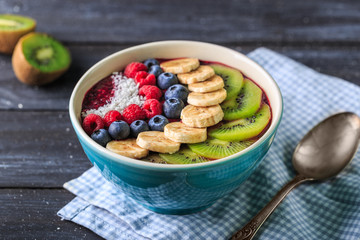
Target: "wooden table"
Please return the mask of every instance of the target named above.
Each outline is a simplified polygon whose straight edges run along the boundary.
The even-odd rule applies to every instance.
[[[54,83],[43,87],[32,87],[26,86],[17,81],[12,70],[10,56],[0,55],[0,217],[0,239],[98,239],[99,237],[90,231],[70,222],[62,221],[55,213],[75,196],[62,188],[63,183],[78,176],[91,166],[80,146],[70,123],[68,112],[68,103],[73,87],[84,72],[95,63],[104,57],[119,50],[142,43],[160,40],[182,39],[203,41],[215,43],[247,53],[261,46],[275,50],[307,65],[323,73],[336,76],[360,85],[360,2],[355,0],[339,1],[311,0],[293,1],[279,0],[219,1],[193,0],[171,1],[162,0],[150,1],[140,1],[128,0],[124,1],[52,0],[0,0],[0,13],[16,13],[30,16],[36,19],[38,23],[37,31],[48,33],[63,42],[71,51],[73,60],[70,70]]]

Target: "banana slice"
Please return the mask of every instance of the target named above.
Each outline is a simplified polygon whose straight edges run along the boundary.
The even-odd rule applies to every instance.
[[[200,64],[198,59],[192,58],[182,58],[184,59],[179,59],[167,61],[160,64],[160,66],[164,71],[165,72],[169,72],[175,74],[186,73],[198,68]]]
[[[206,66],[202,65],[195,70],[191,72],[178,74],[177,76],[181,84],[190,84],[204,81],[215,75],[214,69],[209,66]]]
[[[175,142],[165,137],[164,132],[156,131],[147,131],[145,132],[141,132],[138,136],[136,142],[140,147],[156,152],[165,153],[169,153],[171,154],[177,152],[179,149],[181,144],[177,142]]]
[[[127,140],[114,141],[110,141],[106,146],[107,149],[111,151],[120,155],[132,158],[139,159],[140,159],[147,156],[149,152],[147,149],[142,148],[136,144],[136,139],[125,139]]]
[[[226,90],[222,88],[222,89],[211,92],[205,93],[192,92],[188,95],[187,102],[192,105],[197,106],[203,107],[206,106],[210,106],[222,103],[225,100],[226,96]]]
[[[197,128],[189,127],[184,124],[180,122],[174,122],[166,125],[164,129],[164,133],[165,137],[173,141],[183,143],[197,143],[205,141],[207,138],[207,128]]]
[[[207,80],[202,82],[194,83],[188,85],[188,88],[190,91],[202,93],[210,92],[218,90],[224,87],[224,83],[223,79],[219,76],[217,75],[215,75],[213,76]]]
[[[188,105],[182,110],[181,115],[182,122],[186,125],[190,127],[200,128],[209,127],[214,125],[221,121],[223,118],[224,114],[220,106],[221,105],[217,105],[206,107],[199,107],[191,105]]]

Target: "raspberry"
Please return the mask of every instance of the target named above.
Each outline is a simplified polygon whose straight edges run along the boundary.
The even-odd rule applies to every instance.
[[[139,84],[139,88],[140,88],[145,85],[156,85],[156,80],[155,75],[151,74],[146,73],[148,72],[142,71],[140,71],[136,73],[135,78],[135,82]]]
[[[85,132],[89,135],[91,135],[94,131],[105,128],[104,127],[104,123],[103,120],[99,115],[93,114],[89,114],[89,115],[85,117],[83,121],[82,126]]]
[[[120,120],[122,120],[122,116],[119,112],[115,110],[110,110],[112,111],[107,112],[104,117],[104,121],[105,127],[107,127],[108,128],[112,122]]]
[[[129,64],[128,64],[125,69],[124,72],[125,76],[129,78],[134,78],[137,72],[142,71],[147,71],[147,67],[142,63],[138,62],[133,62]]]
[[[144,110],[142,108],[135,104],[132,104],[125,108],[123,112],[123,117],[125,121],[129,124],[136,120],[142,120],[146,118],[146,114]]]
[[[147,100],[150,99],[155,99],[159,100],[161,98],[162,94],[161,90],[158,87],[150,85],[145,85],[139,89],[139,95],[145,96]]]
[[[161,115],[162,113],[162,106],[160,102],[158,100],[154,99],[149,99],[147,100],[146,100],[143,106],[143,108],[146,113],[147,118],[149,119],[155,116],[156,115]]]

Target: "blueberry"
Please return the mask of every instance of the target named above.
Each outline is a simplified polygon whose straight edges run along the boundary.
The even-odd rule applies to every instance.
[[[168,88],[168,89],[165,93],[165,100],[172,98],[176,98],[182,100],[185,104],[187,101],[187,99],[189,92],[187,88],[180,84],[176,84]]]
[[[149,128],[146,122],[142,120],[137,120],[133,122],[132,122],[130,126],[131,133],[132,137],[137,137],[139,133],[146,131],[149,131]]]
[[[155,116],[149,120],[149,126],[152,131],[164,131],[164,129],[165,125],[169,123],[168,119],[165,117],[161,115],[157,115]]]
[[[175,98],[170,98],[165,101],[163,107],[163,111],[166,117],[171,118],[176,118],[174,119],[180,118],[180,116],[181,112],[184,107],[184,104],[182,100]]]
[[[120,120],[121,121],[115,121],[110,125],[108,130],[110,135],[113,139],[118,140],[124,139],[128,137],[130,133],[130,128],[128,124],[124,121]]]
[[[161,89],[167,89],[171,86],[178,83],[178,79],[177,79],[176,75],[168,72],[164,72],[159,75],[157,79],[157,86]]]
[[[159,65],[159,62],[155,59],[151,58],[146,60],[142,63],[148,67],[146,68],[149,68],[154,65]]]
[[[154,65],[150,67],[148,71],[149,74],[154,74],[156,78],[162,73],[163,73],[163,71],[159,65]]]
[[[91,138],[96,142],[102,146],[105,147],[107,143],[111,141],[112,140],[107,130],[103,129],[100,129],[95,131],[91,134]]]

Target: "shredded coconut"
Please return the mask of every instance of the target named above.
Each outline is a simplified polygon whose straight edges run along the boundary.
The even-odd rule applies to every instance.
[[[107,112],[111,110],[117,110],[122,114],[123,110],[128,106],[132,104],[138,104],[141,108],[145,101],[145,97],[138,95],[139,86],[132,78],[128,78],[121,73],[113,72],[111,76],[114,82],[114,95],[107,104],[102,106],[97,109],[91,109],[86,111],[82,113],[82,117],[85,117],[90,114],[96,114],[100,116],[100,117],[104,117]]]

